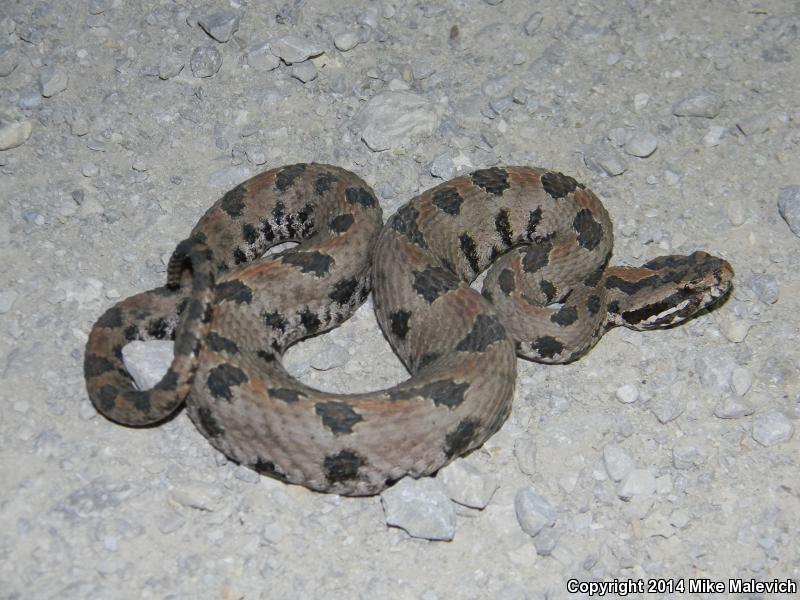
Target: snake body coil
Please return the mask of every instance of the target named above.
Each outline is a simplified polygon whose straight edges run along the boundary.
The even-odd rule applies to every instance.
[[[382,226],[380,207],[369,185],[347,170],[327,165],[298,164],[267,171],[237,186],[213,205],[171,257],[166,286],[128,298],[106,311],[91,331],[85,357],[85,375],[90,398],[98,410],[112,421],[135,426],[154,424],[172,415],[185,400],[190,417],[211,443],[230,458],[271,476],[316,490],[351,495],[374,494],[404,475],[419,476],[437,471],[450,460],[477,447],[499,429],[509,414],[515,381],[515,353],[539,362],[570,362],[589,350],[609,327],[653,328],[676,324],[717,300],[729,289],[733,273],[727,261],[702,253],[657,258],[640,267],[609,267],[613,230],[607,213],[594,193],[564,174],[526,167],[489,168],[440,184],[409,201]],[[298,340],[330,329],[348,318],[366,298],[372,285],[377,319],[391,345],[411,373],[411,379],[389,390],[349,395],[324,393],[301,384],[286,373],[279,360],[285,349]],[[175,338],[175,359],[161,382],[151,390],[137,390],[123,364],[120,349],[131,340]],[[268,247],[286,241],[300,242],[295,248],[262,258]],[[481,295],[468,285],[489,267]]]

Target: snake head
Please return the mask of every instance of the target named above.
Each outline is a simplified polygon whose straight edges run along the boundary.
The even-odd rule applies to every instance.
[[[734,271],[727,261],[698,250],[690,255],[671,255],[658,257],[637,268],[621,267],[609,269],[605,278],[605,286],[609,293],[608,326],[624,326],[632,329],[643,330],[668,327],[686,320],[699,311],[713,304],[727,293],[731,287]]]

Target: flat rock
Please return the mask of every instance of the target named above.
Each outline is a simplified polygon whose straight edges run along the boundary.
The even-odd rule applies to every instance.
[[[719,113],[724,103],[723,99],[720,95],[708,90],[700,89],[693,91],[687,96],[673,105],[672,112],[675,116],[689,116],[709,118],[715,118]]]
[[[280,58],[273,53],[269,42],[262,42],[252,47],[247,54],[247,61],[250,66],[260,71],[270,71],[276,69],[280,64]]]
[[[431,136],[436,129],[438,118],[433,106],[426,98],[412,92],[402,91],[383,92],[374,96],[367,102],[358,118],[362,138],[370,149],[377,152],[401,147],[412,140]]]
[[[552,527],[555,523],[557,515],[556,511],[548,501],[536,493],[532,487],[527,487],[519,490],[515,495],[514,506],[517,519],[523,531],[532,537],[536,536],[546,527]]]
[[[32,124],[29,120],[16,121],[8,120],[4,118],[0,117],[0,150],[8,150],[20,146],[30,138],[32,130]]]
[[[427,477],[417,480],[410,477],[405,477],[380,495],[384,510],[387,524],[404,530],[413,537],[434,540],[448,541],[454,539],[456,518],[454,506],[446,494],[441,483],[435,479]]]
[[[800,237],[800,185],[791,185],[781,189],[778,196],[777,206],[780,214],[791,230],[796,236]]]
[[[231,10],[222,10],[200,17],[197,22],[200,27],[211,37],[216,40],[223,43],[229,41],[232,36],[238,29],[240,20],[240,16],[235,12]]]
[[[125,345],[122,350],[123,362],[129,373],[140,390],[150,389],[158,383],[165,374],[171,363],[174,353],[174,342],[167,340],[151,340],[147,342],[135,340]]]
[[[19,56],[16,50],[11,46],[0,46],[0,77],[5,77],[11,74],[17,67],[19,60]]]
[[[459,504],[473,508],[482,509],[488,505],[499,485],[495,477],[483,471],[465,459],[458,459],[439,472],[438,476],[442,481],[446,492],[451,499]]]
[[[752,430],[752,437],[760,444],[764,446],[772,446],[790,440],[794,432],[794,425],[790,419],[779,410],[772,409],[758,415],[753,419]]]
[[[49,65],[41,71],[39,78],[40,89],[42,96],[49,98],[66,89],[68,85],[68,76],[66,71],[56,65]]]
[[[314,41],[296,36],[285,36],[270,42],[270,47],[272,52],[288,64],[298,63],[319,55],[324,52],[324,48]]]
[[[190,64],[193,76],[197,78],[205,78],[210,77],[217,73],[221,67],[223,60],[222,56],[218,50],[211,46],[195,47],[190,60]]]

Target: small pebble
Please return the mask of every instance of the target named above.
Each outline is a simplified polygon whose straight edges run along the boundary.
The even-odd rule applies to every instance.
[[[87,118],[82,116],[77,116],[79,117],[74,118],[70,124],[70,130],[72,134],[80,137],[85,135],[89,133],[90,129],[90,124]]]
[[[631,472],[635,466],[633,460],[625,450],[618,445],[609,444],[604,447],[603,452],[603,458],[605,467],[608,474],[611,479],[618,482],[625,478]]]
[[[16,68],[18,66],[19,58],[17,51],[11,46],[0,46],[0,77],[5,77],[11,74]]]
[[[748,402],[742,398],[731,397],[729,396],[722,399],[714,408],[714,415],[719,418],[724,419],[736,419],[753,414],[754,410],[753,406]]]
[[[42,95],[47,98],[51,97],[66,89],[68,84],[68,75],[64,70],[56,65],[47,65],[40,74],[39,79],[40,90]]]
[[[383,92],[375,95],[365,104],[358,118],[358,122],[361,128],[361,137],[370,149],[375,152],[403,146],[414,139],[428,137],[433,134],[438,123],[437,113],[428,99],[412,92],[399,91],[395,92]]]
[[[441,154],[434,159],[431,165],[430,170],[431,175],[438,178],[446,181],[452,179],[455,174],[455,166],[451,157],[447,154]]]
[[[720,144],[723,137],[726,132],[726,128],[722,126],[716,125],[712,125],[709,130],[706,134],[703,139],[704,145],[707,147],[714,147]]]
[[[267,162],[267,158],[265,150],[263,146],[257,145],[245,147],[245,153],[248,160],[252,163],[256,165],[262,165]]]
[[[235,12],[230,10],[222,10],[211,14],[200,17],[197,21],[198,25],[211,37],[217,41],[224,43],[230,40],[233,34],[238,30],[240,19],[239,15]]]
[[[647,106],[651,97],[649,94],[643,93],[639,93],[634,96],[634,110],[639,111]]]
[[[94,15],[101,14],[107,10],[108,6],[109,0],[90,0],[88,10],[90,14]]]
[[[782,188],[779,193],[777,204],[780,213],[792,232],[800,238],[800,185],[792,185]]]
[[[86,162],[81,165],[81,172],[83,176],[88,177],[92,177],[96,176],[99,172],[99,168],[95,163],[91,162]]]
[[[6,313],[12,308],[14,303],[18,297],[18,293],[12,289],[7,289],[5,290],[0,290],[0,314]]]
[[[270,71],[276,69],[280,64],[280,58],[272,52],[269,42],[263,42],[250,49],[247,55],[247,61],[249,66],[261,71]]]
[[[427,60],[417,60],[412,65],[412,75],[413,79],[419,81],[427,78],[434,74],[436,70],[432,63]]]
[[[558,536],[554,528],[548,528],[542,530],[534,539],[534,545],[539,556],[550,556],[557,546],[558,540]]]
[[[627,170],[627,165],[617,151],[610,147],[604,143],[595,144],[588,148],[584,154],[584,162],[586,166],[595,171],[610,176],[617,176],[623,173]]]
[[[770,121],[769,116],[761,114],[762,115],[754,115],[736,120],[736,127],[746,136],[751,136],[766,132],[770,127]]]
[[[634,403],[639,397],[639,392],[637,387],[633,384],[625,384],[617,389],[616,394],[617,399],[621,402],[627,404]]]
[[[495,477],[488,473],[484,472],[463,458],[459,458],[440,472],[437,478],[441,478],[445,491],[451,499],[459,504],[473,508],[482,509],[488,505],[499,485]]]
[[[684,439],[679,441],[673,446],[672,455],[674,468],[681,470],[688,470],[703,463],[704,459],[694,441]]]
[[[661,424],[667,423],[679,417],[684,412],[684,406],[680,401],[668,396],[661,397],[652,402],[650,406],[651,410]]]
[[[292,65],[291,75],[303,83],[307,83],[317,78],[318,74],[316,67],[312,60],[306,60]]]
[[[615,127],[608,131],[607,137],[609,141],[617,147],[621,147],[624,146],[628,139],[629,133],[627,129],[623,127]]]
[[[132,164],[132,169],[139,172],[144,172],[148,170],[148,166],[143,157],[137,156],[134,160]]]
[[[43,103],[41,92],[35,91],[29,91],[27,92],[22,92],[17,102],[17,107],[23,110],[32,110],[40,107]]]
[[[617,492],[618,497],[623,500],[629,500],[635,496],[650,496],[656,491],[656,480],[653,474],[647,469],[632,469],[619,485]]]
[[[417,480],[406,476],[390,488],[380,494],[387,525],[402,528],[413,537],[431,540],[451,541],[455,533],[456,518],[454,506],[445,493],[442,483],[428,476]]]
[[[172,341],[166,340],[153,340],[145,342],[136,340],[126,344],[122,350],[123,361],[128,371],[140,390],[150,389],[160,381],[167,371],[174,355],[174,345]]]
[[[722,333],[728,340],[734,343],[740,343],[745,340],[752,326],[751,323],[743,319],[731,318],[722,321],[721,326]]]
[[[675,116],[689,116],[709,118],[715,118],[719,113],[723,105],[723,100],[721,96],[713,92],[700,89],[702,90],[696,90],[673,106],[672,111]]]
[[[540,12],[536,12],[531,15],[527,21],[524,26],[524,30],[526,35],[530,36],[534,35],[541,25],[543,20],[543,14]]]
[[[739,226],[743,224],[745,220],[745,210],[743,202],[739,198],[734,198],[729,201],[726,211],[729,222],[734,226]]]
[[[752,375],[749,369],[739,366],[737,366],[734,370],[731,376],[731,386],[737,396],[743,396],[748,392],[752,385],[753,379]]]
[[[532,487],[526,487],[521,489],[516,493],[514,502],[515,512],[520,526],[526,533],[532,537],[536,536],[546,527],[552,527],[555,523],[557,515],[555,510],[548,501],[536,493]]]
[[[221,67],[223,59],[221,54],[216,48],[208,46],[204,46],[195,48],[190,59],[190,67],[195,78],[203,78],[210,77],[217,73]]]
[[[309,40],[295,36],[285,36],[272,41],[270,44],[271,51],[288,64],[298,63],[319,55],[323,53],[323,49],[317,44]]]
[[[197,509],[205,511],[213,511],[221,501],[223,493],[223,489],[219,486],[201,482],[186,482],[175,486],[170,493],[170,498],[175,502],[183,506]]]
[[[780,443],[788,441],[792,436],[794,432],[794,425],[788,417],[776,409],[772,409],[758,415],[753,419],[752,430],[752,437],[760,444],[767,447]]]
[[[748,281],[748,286],[764,304],[775,304],[779,298],[779,286],[777,280],[774,275],[768,274],[753,274]]]
[[[356,47],[360,41],[360,37],[357,31],[348,30],[338,34],[334,38],[334,44],[337,49],[343,52],[346,52]]]
[[[167,80],[177,76],[183,69],[185,65],[185,61],[181,56],[174,52],[166,52],[160,56],[158,67],[158,75],[160,79]]]
[[[4,118],[0,117],[0,150],[8,150],[19,146],[26,142],[30,137],[32,132],[32,124],[29,120],[16,121],[8,120]]]
[[[646,130],[638,129],[630,133],[625,144],[625,151],[631,155],[643,158],[648,157],[654,153],[658,145],[658,141],[655,135]]]

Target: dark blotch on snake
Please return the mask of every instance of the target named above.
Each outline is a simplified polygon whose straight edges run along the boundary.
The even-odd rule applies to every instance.
[[[652,275],[636,281],[629,281],[617,276],[608,277],[605,282],[606,289],[617,289],[627,295],[632,295],[644,289],[658,286],[661,282],[659,275]]]
[[[377,200],[373,194],[368,190],[362,187],[351,187],[346,189],[345,196],[350,204],[359,204],[366,208],[372,207],[377,204]]]
[[[515,290],[515,281],[513,271],[509,269],[503,269],[500,274],[498,278],[498,283],[501,290],[505,295],[509,295],[511,293]]]
[[[147,333],[149,337],[156,339],[163,340],[168,338],[171,332],[171,328],[168,322],[163,318],[158,318],[149,322],[147,326]]]
[[[320,173],[317,177],[314,182],[314,190],[316,195],[322,195],[330,190],[332,184],[338,181],[337,177],[330,173]]]
[[[536,229],[541,221],[542,217],[542,210],[540,206],[534,210],[530,212],[528,223],[526,229],[526,239],[532,241],[536,236]]]
[[[550,318],[551,321],[563,327],[571,325],[577,321],[578,317],[577,308],[574,306],[563,306],[560,310],[552,315]]]
[[[444,453],[449,458],[461,455],[467,451],[473,444],[480,426],[480,421],[475,418],[465,418],[459,422],[456,428],[445,436],[445,442]]]
[[[414,290],[429,303],[433,303],[436,299],[450,291],[458,288],[460,281],[454,274],[441,267],[428,267],[421,271],[414,272]]]
[[[162,379],[154,386],[154,389],[165,391],[172,391],[176,390],[178,386],[179,378],[177,373],[171,369],[169,369]]]
[[[208,371],[207,385],[211,393],[218,398],[223,398],[230,401],[233,394],[231,388],[249,380],[246,375],[241,369],[229,364],[222,364]]]
[[[265,325],[275,330],[284,331],[288,323],[286,319],[277,311],[270,312],[262,311],[260,315]]]
[[[586,303],[587,309],[591,315],[595,315],[600,310],[601,304],[601,298],[597,295],[594,294],[589,296]]]
[[[584,208],[577,213],[573,222],[573,227],[577,233],[577,240],[580,246],[588,250],[592,250],[603,240],[603,229],[600,223],[595,220],[590,210]]]
[[[340,280],[335,286],[334,290],[329,294],[329,298],[342,305],[347,305],[352,302],[353,298],[358,290],[359,282],[356,278],[350,278],[348,279]]]
[[[399,310],[390,314],[391,331],[399,340],[404,340],[409,329],[408,322],[412,313],[405,310]]]
[[[557,290],[554,284],[547,280],[540,280],[539,287],[546,299],[546,304],[552,303],[555,298],[557,294]]]
[[[505,329],[496,316],[491,315],[479,314],[475,319],[471,330],[457,345],[455,350],[465,352],[484,352],[491,344],[506,339],[506,333]]]
[[[301,163],[299,164],[291,165],[281,170],[277,175],[275,181],[275,187],[279,192],[283,192],[293,185],[296,178],[300,176],[306,169],[306,164]]]
[[[347,213],[345,214],[341,214],[335,217],[329,222],[329,229],[335,233],[344,233],[351,227],[354,222],[353,214]]]
[[[214,290],[215,294],[215,302],[219,303],[223,301],[232,301],[238,304],[248,304],[252,302],[253,296],[252,289],[238,279],[232,279],[218,284]]]
[[[244,198],[245,192],[245,187],[241,184],[228,191],[220,201],[220,206],[230,218],[234,219],[239,217],[243,213],[245,206]]]
[[[451,379],[435,381],[422,386],[391,391],[389,395],[391,401],[411,399],[416,397],[429,398],[433,401],[436,406],[445,406],[452,409],[457,407],[463,403],[465,393],[469,386],[467,382],[457,383]]]
[[[570,193],[574,192],[579,185],[575,179],[558,172],[549,172],[542,175],[540,181],[545,192],[555,199],[564,198]]]
[[[291,252],[283,256],[282,261],[285,264],[289,264],[299,267],[303,273],[312,273],[317,277],[321,277],[329,272],[334,260],[330,255],[317,251],[311,251],[309,252]]]
[[[196,413],[201,429],[205,431],[206,435],[213,438],[221,436],[225,433],[225,429],[221,425],[217,419],[207,407],[199,407]]]
[[[106,311],[97,321],[95,327],[114,328],[121,327],[123,324],[123,317],[121,309],[119,307],[115,306]]]
[[[227,338],[220,335],[217,332],[213,331],[206,336],[206,344],[209,349],[215,352],[224,352],[230,356],[239,352],[239,349],[235,342]]]
[[[527,273],[534,273],[549,264],[549,254],[552,249],[552,242],[546,241],[541,243],[525,247],[523,251],[523,258],[522,262],[523,270]]]
[[[301,322],[304,327],[308,333],[313,334],[317,332],[320,328],[321,322],[317,315],[313,312],[307,308],[299,314]]]
[[[476,275],[480,270],[477,249],[477,245],[474,239],[468,233],[462,233],[459,237],[460,246],[462,253],[466,259],[472,272]]]
[[[409,204],[402,207],[388,220],[387,225],[389,228],[401,234],[414,244],[422,248],[429,248],[422,233],[419,229],[416,221],[419,215],[417,209],[413,206]]]
[[[281,480],[286,480],[286,474],[279,470],[273,462],[259,457],[253,465],[252,463],[252,468],[259,473],[265,475]]]
[[[100,388],[98,391],[97,397],[100,402],[100,407],[102,410],[109,411],[113,410],[116,398],[119,393],[118,387],[108,384]]]
[[[331,402],[320,402],[315,405],[315,413],[321,417],[324,426],[336,435],[352,433],[352,427],[362,420],[361,416],[353,410],[353,408],[346,404],[341,402],[329,401]]]
[[[509,218],[509,212],[505,209],[501,209],[497,214],[495,218],[495,228],[506,246],[510,246],[512,243],[512,231]]]
[[[248,244],[252,245],[256,243],[258,239],[259,235],[258,229],[254,225],[250,223],[246,223],[242,225],[242,237]]]
[[[452,216],[457,216],[460,212],[460,208],[463,202],[463,199],[455,188],[451,187],[446,187],[435,191],[432,195],[432,203],[442,211]]]
[[[109,360],[103,357],[92,354],[87,354],[84,361],[84,374],[86,378],[91,378],[116,369],[113,363]]]
[[[326,456],[323,462],[323,466],[326,478],[330,484],[344,483],[357,478],[359,469],[366,464],[365,459],[355,452],[351,450],[345,449],[334,455],[330,455]]]
[[[488,193],[495,195],[500,195],[511,186],[508,181],[508,174],[504,169],[496,167],[486,169],[478,170],[472,173],[470,176],[474,184],[482,188]]]
[[[562,352],[564,348],[562,344],[552,336],[542,336],[537,338],[530,343],[531,348],[544,358],[552,358]]]

